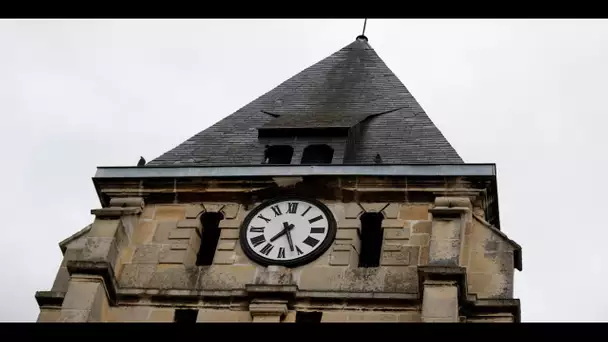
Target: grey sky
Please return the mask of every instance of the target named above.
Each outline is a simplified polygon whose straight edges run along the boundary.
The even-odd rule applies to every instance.
[[[97,166],[135,165],[141,154],[150,160],[226,116],[298,72],[347,45],[361,32],[363,20],[0,20],[0,152],[2,156],[0,210],[2,221],[0,264],[4,270],[0,288],[0,321],[35,321],[38,311],[33,292],[50,289],[62,257],[57,243],[92,222],[90,209],[100,207],[91,180]],[[608,187],[602,176],[608,162],[606,124],[608,76],[608,20],[383,20],[369,19],[366,33],[370,44],[407,87],[467,163],[497,163],[502,230],[523,247],[524,272],[516,274],[515,295],[522,300],[523,321],[608,321],[608,291],[604,290],[608,276],[605,221],[599,215],[606,209],[601,199]]]

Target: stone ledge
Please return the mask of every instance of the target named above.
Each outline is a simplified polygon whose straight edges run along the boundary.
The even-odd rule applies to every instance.
[[[108,296],[108,302],[112,305],[116,304],[118,286],[114,275],[114,271],[110,263],[103,261],[86,261],[68,260],[66,266],[68,272],[70,276],[78,274],[91,275],[97,275],[102,277]]]
[[[427,266],[418,266],[419,290],[420,288],[419,294],[422,301],[423,289],[423,284],[427,281],[440,281],[446,282],[454,281],[458,288],[459,301],[463,303],[467,301],[468,298],[467,287],[466,268],[458,266]]]
[[[47,291],[37,291],[35,294],[35,298],[40,308],[47,307],[61,307],[66,293],[65,292]]]
[[[128,207],[124,208],[118,207],[109,207],[105,208],[97,209],[92,209],[90,213],[98,218],[116,218],[120,217],[124,215],[136,215],[142,212],[142,208],[134,208]]]
[[[480,314],[509,313],[513,315],[515,323],[521,323],[521,314],[520,299],[477,299],[477,300],[465,303],[462,310],[468,317]]]
[[[429,212],[436,216],[440,217],[445,216],[461,215],[462,214],[470,211],[470,209],[466,207],[435,207],[429,209]]]

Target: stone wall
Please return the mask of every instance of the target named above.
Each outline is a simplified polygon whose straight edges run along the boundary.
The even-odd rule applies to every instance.
[[[513,293],[514,246],[511,241],[482,219],[483,210],[476,208],[466,209],[460,219],[452,222],[441,223],[435,213],[436,203],[418,202],[344,203],[336,201],[323,201],[334,215],[338,228],[334,244],[313,263],[289,271],[289,282],[273,285],[295,285],[300,296],[332,298],[343,300],[379,297],[411,300],[420,297],[419,266],[430,265],[441,250],[443,232],[452,225],[463,225],[463,235],[448,235],[446,241],[457,241],[456,266],[466,267],[468,292],[480,298],[511,298]],[[198,321],[250,322],[252,318],[246,303],[237,307],[209,306],[209,299],[202,298],[227,297],[245,293],[248,285],[258,283],[268,269],[255,264],[244,255],[238,240],[240,226],[247,214],[259,204],[247,205],[229,202],[203,202],[195,204],[149,204],[144,207],[132,230],[122,241],[113,267],[120,291],[147,296],[176,295],[176,305],[189,305],[198,309]],[[322,322],[413,322],[422,321],[423,310],[418,306],[403,305],[392,309],[369,308],[345,305],[339,308],[315,308],[305,301],[297,300],[295,310],[292,303],[280,320],[286,322],[294,322],[296,310],[317,310],[323,312]],[[143,300],[111,306],[104,302],[101,314],[80,311],[90,321],[142,321],[169,322],[173,320],[174,308],[147,302]],[[381,212],[385,218],[382,222],[384,237],[379,268],[357,268],[360,249],[361,215],[366,212]],[[87,233],[68,244],[52,292],[68,292],[61,310],[42,307],[39,321],[63,321],[71,287],[76,285],[66,270],[66,261],[80,259],[87,240]],[[220,223],[221,232],[212,266],[195,266],[202,233],[200,214],[206,212],[222,212],[224,218]],[[436,318],[429,317],[425,321],[458,321],[458,303],[455,312],[438,312]],[[500,321],[513,320],[513,315],[471,317],[471,321]],[[88,294],[92,300],[98,300],[100,288]],[[180,298],[189,298],[189,302],[180,303]],[[456,291],[448,286],[441,291]],[[434,309],[430,307],[426,312],[432,314]],[[427,296],[433,296],[430,286]],[[430,298],[426,305],[434,305]],[[450,297],[456,300],[457,292]],[[192,303],[193,296],[200,298]]]

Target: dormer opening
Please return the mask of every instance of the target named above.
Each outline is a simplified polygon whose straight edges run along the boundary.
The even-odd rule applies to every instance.
[[[310,145],[305,148],[302,155],[301,164],[331,164],[334,152],[333,148],[325,144],[318,144],[316,145]]]
[[[293,153],[294,151],[292,146],[286,145],[275,145],[271,146],[267,145],[264,156],[264,164],[290,164],[292,159]]]

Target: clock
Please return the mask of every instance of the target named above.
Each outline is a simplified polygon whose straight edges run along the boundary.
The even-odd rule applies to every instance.
[[[296,267],[310,262],[318,258],[331,246],[336,234],[336,224],[330,210],[319,201],[293,197],[287,198],[275,199],[264,202],[247,215],[241,227],[240,236],[241,247],[246,255],[255,262],[261,265],[278,265],[288,267]]]

